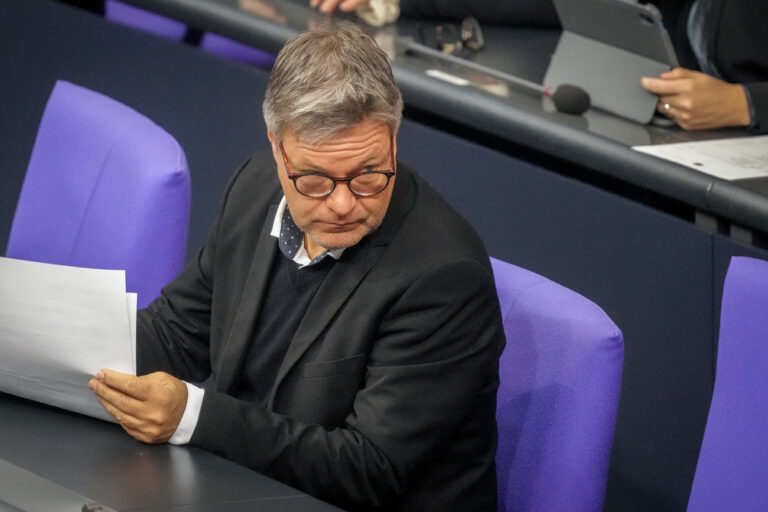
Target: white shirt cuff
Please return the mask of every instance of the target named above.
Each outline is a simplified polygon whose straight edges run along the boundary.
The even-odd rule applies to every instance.
[[[204,390],[189,383],[185,382],[188,392],[186,407],[181,420],[175,432],[168,442],[174,445],[181,445],[188,444],[191,439],[199,418],[201,408],[204,395]]]

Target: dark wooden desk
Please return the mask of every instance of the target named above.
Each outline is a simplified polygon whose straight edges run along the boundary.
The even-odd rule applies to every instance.
[[[33,473],[70,491],[118,511],[140,510],[144,511],[233,512],[243,511],[286,512],[329,512],[340,510],[292,488],[205,451],[194,448],[165,445],[146,445],[132,439],[117,425],[57,409],[0,393],[0,459]]]

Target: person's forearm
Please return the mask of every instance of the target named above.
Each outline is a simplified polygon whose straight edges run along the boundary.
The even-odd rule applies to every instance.
[[[200,418],[190,443],[261,472],[319,498],[344,506],[360,508],[385,505],[404,491],[404,487],[389,459],[359,432],[346,428],[327,430],[321,425],[303,423],[279,414],[268,412],[258,405],[241,401],[224,394],[208,391],[205,396]]]

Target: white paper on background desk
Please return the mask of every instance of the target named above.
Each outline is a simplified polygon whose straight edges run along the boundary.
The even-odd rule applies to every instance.
[[[126,294],[124,271],[88,269],[0,258],[0,391],[8,393],[110,421],[114,421],[87,386],[89,379],[101,368],[108,368],[135,375],[135,336],[136,294]]]
[[[768,177],[768,136],[749,137],[644,146],[635,146],[633,149],[684,165],[708,174],[727,180],[733,180],[753,178]]]

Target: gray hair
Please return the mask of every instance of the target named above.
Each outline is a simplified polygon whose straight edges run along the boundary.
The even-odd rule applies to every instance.
[[[307,143],[316,143],[328,140],[367,119],[387,123],[392,134],[396,132],[402,117],[403,100],[392,73],[388,58],[373,39],[353,23],[343,22],[333,26],[327,25],[315,30],[303,32],[291,38],[280,51],[270,76],[263,108],[266,126],[281,141],[287,130],[291,130],[296,137]]]

